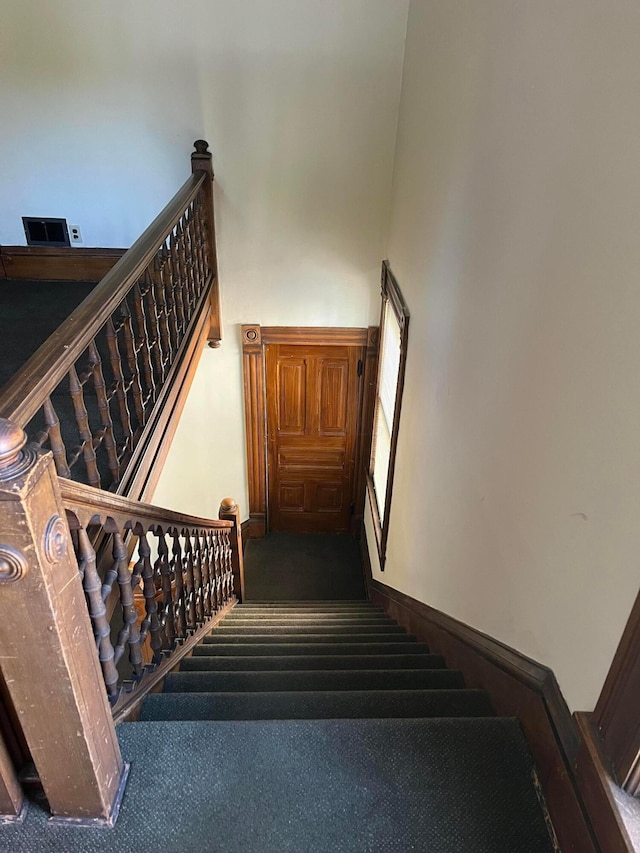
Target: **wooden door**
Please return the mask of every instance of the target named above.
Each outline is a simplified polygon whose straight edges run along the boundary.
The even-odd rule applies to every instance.
[[[359,364],[364,354],[362,347],[345,345],[268,344],[266,348],[266,381],[268,460],[269,528],[275,531],[302,532],[347,532],[350,528],[355,470],[355,455],[359,408]]]

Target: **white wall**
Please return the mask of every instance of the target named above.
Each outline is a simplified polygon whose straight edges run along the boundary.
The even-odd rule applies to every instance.
[[[510,0],[412,0],[408,25],[388,254],[411,311],[409,349],[386,570],[381,580],[492,635],[553,668],[572,709],[592,709],[638,589],[640,542],[640,334],[640,161],[636,144],[640,134],[640,5],[634,0],[539,0],[515,3]]]
[[[379,278],[390,192],[408,0],[122,0],[4,0],[0,33],[0,113],[4,129],[0,139],[0,244],[24,244],[21,215],[62,216],[81,227],[86,246],[128,246],[187,178],[193,139],[206,137],[214,154],[224,342],[220,351],[206,351],[154,501],[201,514],[216,513],[221,496],[232,495],[246,507],[239,323],[364,326],[377,319]],[[185,457],[194,460],[185,477]]]

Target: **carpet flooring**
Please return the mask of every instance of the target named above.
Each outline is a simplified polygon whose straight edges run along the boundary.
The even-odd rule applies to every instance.
[[[95,287],[96,283],[56,281],[2,280],[0,284],[0,390],[9,380],[86,297]]]
[[[250,539],[247,544],[245,556],[245,585],[247,601],[289,601],[351,599],[366,598],[358,545],[355,539],[348,535],[271,533],[262,539]]]
[[[0,827],[1,853],[162,853],[378,853],[553,853],[531,780],[532,764],[516,721],[488,717],[482,719],[334,720],[241,722],[136,723],[120,725],[118,732],[124,756],[132,766],[118,822],[113,830],[92,830],[48,825],[44,812],[32,806],[22,827]]]

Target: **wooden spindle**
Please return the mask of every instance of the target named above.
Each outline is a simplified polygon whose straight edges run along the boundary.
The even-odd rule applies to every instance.
[[[52,455],[25,448],[27,438],[22,429],[8,421],[0,419],[0,579],[3,583],[0,598],[0,641],[3,676],[53,814],[59,818],[114,823],[126,776],[116,737],[78,567],[72,548]]]
[[[208,144],[205,140],[195,140],[194,145],[195,151],[191,154],[192,172],[202,171],[207,175],[207,179],[202,189],[203,195],[203,217],[206,236],[206,254],[208,263],[213,279],[211,298],[211,315],[210,328],[208,337],[209,345],[214,348],[220,346],[222,335],[221,331],[219,289],[217,261],[214,208],[214,175],[212,163],[212,157]]]
[[[159,331],[162,352],[163,354],[163,376],[166,372],[172,363],[176,349],[173,348],[169,321],[170,308],[168,303],[163,280],[160,274],[158,264],[158,256],[156,255],[154,259],[152,278],[153,284],[155,291],[155,301],[157,306]]]
[[[134,675],[138,677],[142,674],[143,662],[137,613],[135,605],[131,574],[128,567],[129,563],[129,555],[121,534],[116,532],[113,536],[113,552],[114,562],[119,588],[123,623],[123,627],[119,633],[114,652],[114,660],[116,665],[127,646],[129,650],[129,659]]]
[[[130,412],[127,400],[125,380],[122,364],[122,360],[119,349],[116,329],[112,317],[107,320],[105,328],[105,335],[109,352],[111,368],[115,385],[115,391],[120,419],[120,423],[124,436],[124,449],[132,447],[133,441],[133,431]]]
[[[193,554],[190,531],[186,528],[183,532],[185,542],[184,548],[186,571],[187,605],[187,621],[190,628],[197,628],[196,590],[194,572],[194,565]]]
[[[145,404],[145,408],[154,403],[157,395],[156,384],[154,380],[150,341],[143,304],[143,297],[139,282],[135,283],[132,293],[132,298],[136,323],[135,343],[142,362],[142,374],[146,387],[146,399],[150,402]]]
[[[123,301],[119,309],[121,313],[124,344],[128,370],[131,376],[131,390],[138,426],[141,429],[146,423],[145,409],[142,390],[142,380],[137,358],[135,340],[130,309],[126,301]]]
[[[244,580],[243,547],[239,505],[231,498],[225,498],[221,503],[219,513],[219,519],[233,522],[233,527],[229,535],[231,567],[233,579],[232,583],[233,591],[241,603],[245,597]]]
[[[202,530],[198,536],[198,545],[199,563],[201,568],[204,614],[206,618],[210,617],[215,611],[215,604],[212,599],[211,594],[210,564],[211,560],[211,551],[209,543],[209,535],[207,530]]]
[[[169,646],[172,646],[176,638],[176,631],[171,570],[169,562],[169,550],[166,541],[165,535],[161,529],[156,532],[158,552],[157,569],[160,574],[162,581],[163,607],[165,615],[165,633]]]
[[[99,489],[101,483],[93,441],[93,436],[90,429],[83,391],[75,366],[72,364],[69,371],[69,391],[72,401],[80,442],[80,452],[83,458],[86,470],[88,484]]]
[[[187,623],[185,593],[183,575],[182,552],[179,531],[175,529],[171,531],[173,541],[172,550],[172,564],[175,581],[175,623],[177,636],[181,638],[185,638],[187,634]]]
[[[89,609],[89,614],[92,624],[107,693],[111,701],[116,701],[118,693],[118,673],[114,661],[115,653],[110,637],[110,626],[106,614],[106,608],[102,596],[102,582],[97,570],[95,551],[85,529],[81,528],[78,532],[78,546],[79,566],[83,580],[83,586]]]
[[[65,446],[61,433],[60,422],[50,397],[47,397],[43,405],[43,415],[57,473],[60,477],[69,478],[71,474],[67,459]]]
[[[111,486],[120,482],[120,467],[107,392],[102,366],[102,361],[94,339],[92,339],[88,348],[89,357],[93,375],[93,383],[96,395],[99,416],[104,436],[103,442],[107,457],[107,461],[112,480]]]
[[[146,620],[148,624],[148,630],[150,637],[150,647],[152,651],[152,658],[154,663],[159,662],[163,645],[162,641],[160,624],[156,599],[156,591],[153,566],[151,560],[151,551],[146,532],[139,530],[138,548],[142,569],[143,594],[145,602]]]

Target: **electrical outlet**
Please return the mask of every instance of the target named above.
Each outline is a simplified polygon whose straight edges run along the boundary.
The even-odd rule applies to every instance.
[[[80,227],[76,225],[69,225],[69,232],[70,242],[78,244],[83,242]]]

